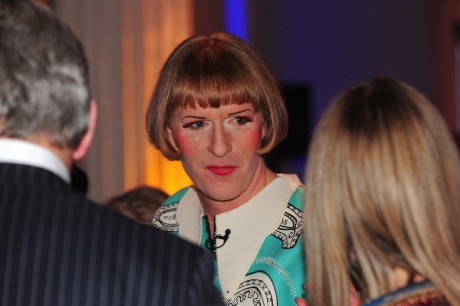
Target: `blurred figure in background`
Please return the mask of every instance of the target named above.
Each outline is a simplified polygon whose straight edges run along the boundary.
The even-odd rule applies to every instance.
[[[415,89],[399,81],[389,78],[378,78],[369,82],[357,85],[345,91],[334,99],[320,121],[310,148],[307,166],[305,202],[305,238],[308,266],[309,306],[349,305],[350,283],[356,283],[364,305],[460,305],[460,213],[459,190],[460,184],[458,156],[454,142],[442,118],[430,102]]]
[[[159,189],[148,186],[140,186],[123,193],[110,199],[106,203],[107,207],[115,210],[129,218],[145,224],[151,224],[156,211],[164,201],[168,198],[168,194]]]

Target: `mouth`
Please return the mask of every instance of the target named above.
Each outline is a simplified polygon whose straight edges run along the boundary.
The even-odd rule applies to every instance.
[[[205,168],[217,175],[224,176],[228,175],[232,173],[236,170],[237,167],[235,166],[209,166]]]

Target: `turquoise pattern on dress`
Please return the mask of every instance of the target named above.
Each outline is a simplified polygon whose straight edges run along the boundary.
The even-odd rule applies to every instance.
[[[244,279],[240,284],[238,292],[230,299],[226,301],[226,306],[252,305],[271,306],[296,306],[294,298],[305,297],[303,286],[306,281],[305,272],[302,231],[303,223],[303,214],[302,207],[304,190],[300,185],[292,194],[286,204],[284,215],[276,231],[266,236],[256,257],[249,268]],[[162,206],[177,205],[190,187],[186,187],[174,194],[164,202]],[[200,245],[204,248],[209,235],[207,231],[206,222],[202,216]],[[222,291],[219,280],[217,261],[214,259],[216,272],[215,283],[220,292]],[[171,231],[173,235],[178,235],[178,231]]]

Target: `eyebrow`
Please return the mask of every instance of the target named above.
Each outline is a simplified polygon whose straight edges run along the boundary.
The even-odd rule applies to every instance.
[[[200,116],[188,115],[181,118],[182,119],[188,118],[197,119],[206,119],[206,117]]]
[[[250,109],[244,109],[242,110],[230,113],[228,113],[228,116],[232,116],[237,115],[244,112],[248,111],[250,112],[254,112],[254,110]],[[184,118],[198,119],[203,120],[207,118],[204,116],[187,115],[187,116],[182,117],[181,120],[186,119]]]
[[[227,114],[230,116],[236,115],[247,111],[254,112],[252,109],[245,109],[243,110]]]

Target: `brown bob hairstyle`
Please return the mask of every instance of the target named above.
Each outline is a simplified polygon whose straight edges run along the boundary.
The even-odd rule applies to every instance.
[[[180,44],[171,54],[162,68],[158,81],[150,100],[146,116],[146,127],[150,141],[170,160],[180,160],[180,151],[169,142],[167,133],[173,113],[180,108],[190,106],[195,106],[218,108],[222,105],[252,103],[256,112],[261,112],[266,130],[266,135],[261,141],[261,147],[258,153],[264,154],[270,151],[287,136],[288,126],[288,117],[284,101],[277,83],[263,62],[253,50],[242,39],[227,33],[215,33],[208,35],[191,37]]]

